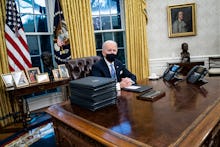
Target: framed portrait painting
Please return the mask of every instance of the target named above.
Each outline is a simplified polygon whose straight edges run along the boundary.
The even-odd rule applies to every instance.
[[[14,72],[11,73],[16,86],[17,87],[19,87],[28,86],[29,84],[28,80],[23,70]]]
[[[196,12],[195,3],[187,3],[189,4],[184,4],[178,5],[168,6],[167,10],[168,18],[168,33],[169,37],[179,37],[188,36],[192,36],[196,35]]]
[[[37,83],[36,75],[39,74],[40,74],[40,72],[39,67],[35,67],[27,69],[26,68],[26,73],[28,80],[30,84],[35,83]]]

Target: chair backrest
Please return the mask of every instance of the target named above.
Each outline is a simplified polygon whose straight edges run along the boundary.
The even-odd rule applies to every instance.
[[[90,75],[90,73],[92,69],[92,65],[96,62],[100,60],[102,58],[99,56],[92,56],[88,57],[85,57],[73,59],[71,59],[66,62],[66,66],[69,72],[71,79],[73,80],[85,77]]]

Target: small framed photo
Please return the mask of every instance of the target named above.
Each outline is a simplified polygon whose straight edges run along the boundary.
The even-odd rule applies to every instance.
[[[60,74],[59,69],[54,69],[52,70],[53,76],[55,81],[60,80],[61,80],[61,78]]]
[[[6,87],[6,88],[13,87],[14,87],[14,81],[11,73],[7,73],[9,74],[1,74],[2,79]]]
[[[41,73],[36,75],[37,83],[41,83],[50,82],[50,80],[47,72],[45,73]]]
[[[26,73],[29,83],[37,83],[36,75],[39,74],[40,74],[40,72],[39,67],[35,67],[27,69],[26,68]]]
[[[60,77],[63,78],[69,78],[69,75],[68,70],[65,65],[66,64],[61,64],[57,66],[59,67],[58,68],[60,73]]]
[[[17,87],[19,87],[28,86],[29,84],[28,80],[23,70],[14,72],[11,73],[16,86]]]
[[[188,36],[192,36],[196,35],[196,16],[195,7],[195,3],[187,3],[189,4],[184,4],[178,5],[168,6],[167,10],[168,18],[168,27],[169,37],[179,37]]]

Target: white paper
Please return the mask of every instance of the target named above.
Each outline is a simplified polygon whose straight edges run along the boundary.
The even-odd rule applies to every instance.
[[[134,85],[126,87],[126,89],[137,89],[141,87],[139,86],[135,86]]]

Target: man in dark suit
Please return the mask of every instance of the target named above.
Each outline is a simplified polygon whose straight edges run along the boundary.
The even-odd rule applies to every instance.
[[[99,61],[93,65],[91,74],[92,76],[107,77],[115,78],[117,82],[117,87],[120,86],[120,88],[130,86],[135,83],[136,83],[136,76],[133,74],[128,70],[126,68],[122,63],[122,62],[117,59],[116,58],[118,50],[118,48],[117,43],[111,40],[109,40],[104,42],[102,48],[102,52],[103,58]]]

